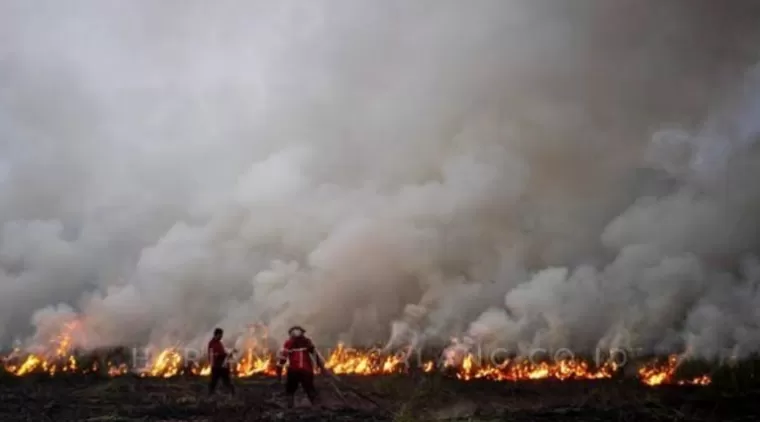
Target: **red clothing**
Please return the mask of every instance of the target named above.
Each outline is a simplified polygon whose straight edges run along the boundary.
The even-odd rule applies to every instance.
[[[310,339],[306,337],[296,337],[288,339],[285,343],[279,355],[278,366],[283,366],[287,362],[289,372],[293,371],[314,372],[311,354],[316,354],[315,347]]]
[[[208,344],[208,349],[209,359],[213,367],[220,367],[224,366],[225,362],[228,355],[221,341],[217,339],[212,339]]]

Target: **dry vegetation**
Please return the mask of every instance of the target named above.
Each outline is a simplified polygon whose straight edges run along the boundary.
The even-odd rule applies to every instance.
[[[543,381],[514,383],[481,381],[462,382],[442,376],[421,374],[369,377],[343,377],[336,383],[325,377],[317,377],[324,404],[322,409],[312,409],[300,392],[297,410],[285,410],[282,389],[273,378],[255,377],[236,380],[238,395],[232,399],[221,389],[213,399],[206,394],[206,378],[188,376],[166,379],[125,376],[116,378],[89,375],[13,377],[5,373],[0,380],[0,420],[7,421],[202,421],[283,420],[306,421],[426,421],[439,420],[484,421],[508,420],[513,421],[756,421],[760,412],[760,383],[756,382],[758,370],[754,364],[713,372],[713,385],[706,387],[672,386],[649,387],[628,379],[573,382]]]

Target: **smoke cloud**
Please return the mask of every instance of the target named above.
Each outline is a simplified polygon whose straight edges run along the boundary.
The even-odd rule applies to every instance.
[[[265,323],[279,340],[291,324],[303,325],[318,342],[447,344],[452,336],[516,350],[541,347],[589,351],[598,347],[636,347],[652,352],[681,351],[708,357],[753,353],[760,349],[760,191],[752,185],[760,177],[760,24],[760,11],[753,1],[426,1],[134,1],[9,1],[0,4],[0,344],[44,342],[67,322],[77,321],[77,345],[90,348],[129,344],[199,343],[218,325],[234,339],[250,324]]]

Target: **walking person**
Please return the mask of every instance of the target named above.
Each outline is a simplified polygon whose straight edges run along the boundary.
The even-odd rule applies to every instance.
[[[221,328],[215,328],[212,339],[208,342],[208,355],[211,366],[211,376],[209,384],[209,395],[213,395],[216,389],[217,384],[221,381],[230,394],[234,396],[235,389],[231,381],[230,359],[235,350],[228,352],[222,343],[223,331]]]

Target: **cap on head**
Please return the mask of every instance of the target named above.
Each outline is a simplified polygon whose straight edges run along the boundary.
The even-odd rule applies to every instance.
[[[289,335],[294,336],[299,336],[304,334],[306,330],[299,326],[292,326],[288,331]]]

